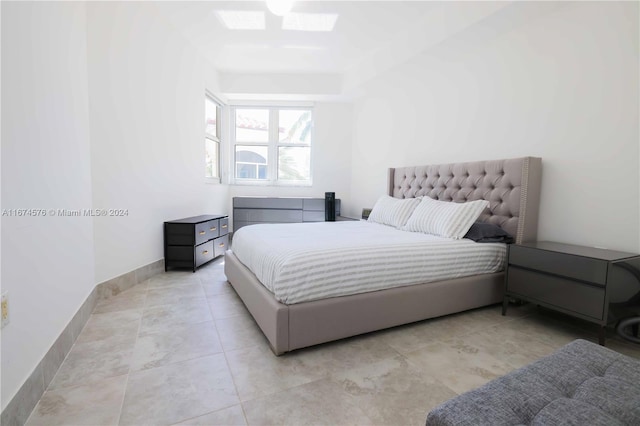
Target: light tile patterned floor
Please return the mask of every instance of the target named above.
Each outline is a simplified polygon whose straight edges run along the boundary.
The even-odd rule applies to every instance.
[[[501,316],[499,305],[400,327],[293,352],[279,357],[273,356],[264,337],[224,276],[222,258],[194,272],[174,271],[163,274],[99,304],[49,387],[28,420],[27,425],[192,425],[371,424],[422,425],[429,410],[443,401],[533,361],[577,338],[595,339],[597,330],[594,325],[530,306],[511,307],[506,317]],[[606,346],[640,359],[640,347],[613,337]]]

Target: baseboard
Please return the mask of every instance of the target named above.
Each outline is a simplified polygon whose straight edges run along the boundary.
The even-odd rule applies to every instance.
[[[99,299],[105,299],[116,295],[132,287],[137,284],[145,281],[155,275],[164,272],[164,259],[159,260],[151,263],[132,271],[101,283],[96,286]]]
[[[0,424],[4,426],[23,426],[57,372],[89,318],[99,300],[110,298],[164,271],[164,258],[122,275],[96,285],[77,312],[56,340],[40,362],[3,411],[0,418]]]

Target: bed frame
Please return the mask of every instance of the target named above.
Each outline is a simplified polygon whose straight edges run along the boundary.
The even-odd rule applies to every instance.
[[[277,355],[297,349],[391,327],[463,311],[501,302],[504,291],[504,272],[485,274],[449,280],[421,284],[289,305],[281,304],[237,258],[230,249],[225,256],[225,275],[254,318],[268,340],[273,351]],[[411,198],[425,195],[438,200],[460,202],[484,199],[490,201],[490,206],[481,216],[479,220],[496,224],[515,236],[516,243],[535,240],[537,228],[541,178],[541,159],[532,157],[523,158],[389,169],[388,195],[398,198]]]

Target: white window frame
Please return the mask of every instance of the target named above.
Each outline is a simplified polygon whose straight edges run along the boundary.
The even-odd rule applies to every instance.
[[[205,124],[205,150],[204,154],[205,162],[205,169],[204,174],[206,183],[221,183],[222,179],[222,140],[221,136],[222,132],[222,111],[224,104],[216,97],[208,91],[205,91],[205,102],[208,100],[212,101],[216,106],[216,134],[208,133]],[[217,144],[217,176],[207,176],[206,151],[206,147],[207,139]]]
[[[230,153],[230,183],[236,185],[265,186],[298,186],[307,187],[312,186],[313,175],[315,112],[313,106],[307,104],[301,105],[295,104],[287,105],[265,104],[247,104],[239,103],[231,105],[229,114],[230,128]],[[279,118],[279,110],[309,110],[312,115],[312,125],[309,145],[302,145],[294,143],[280,143],[278,130]],[[308,180],[298,181],[278,180],[278,147],[306,147],[310,148],[310,176]],[[269,111],[269,129],[267,142],[237,142],[236,137],[236,109],[256,109]],[[238,146],[258,146],[267,147],[268,156],[267,161],[267,179],[256,179],[236,178],[236,148]]]

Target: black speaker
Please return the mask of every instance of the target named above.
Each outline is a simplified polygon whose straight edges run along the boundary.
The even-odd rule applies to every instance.
[[[334,192],[325,192],[325,221],[336,221],[336,201]]]

